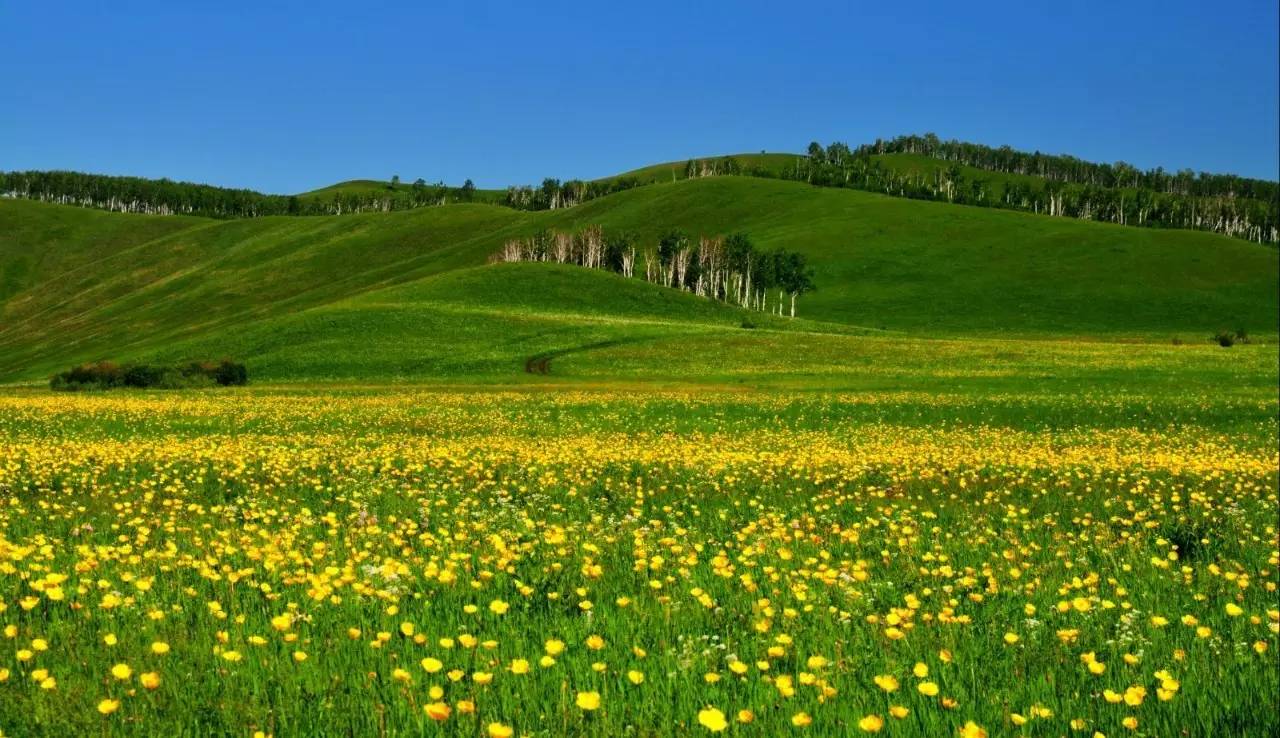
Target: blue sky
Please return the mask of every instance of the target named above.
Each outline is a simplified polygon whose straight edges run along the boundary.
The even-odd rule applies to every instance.
[[[858,143],[910,132],[1137,164],[1235,173],[1275,179],[1280,155],[1280,57],[1276,0],[1252,2],[894,3],[711,2],[644,3],[314,2],[0,3],[0,34],[5,62],[0,94],[0,169],[56,168],[190,180],[292,193],[349,178],[421,178],[490,187],[540,181],[543,176],[592,178],[659,161],[743,151],[801,151],[810,140]]]

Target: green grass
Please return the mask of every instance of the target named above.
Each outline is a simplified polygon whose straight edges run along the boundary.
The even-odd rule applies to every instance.
[[[747,178],[719,177],[639,187],[565,211],[530,213],[478,204],[355,216],[228,221],[130,216],[0,199],[0,380],[40,380],[76,361],[107,357],[165,362],[230,355],[249,364],[250,388],[55,394],[40,386],[0,387],[0,727],[13,735],[210,736],[488,735],[494,723],[534,736],[705,735],[699,711],[723,710],[732,736],[855,735],[864,717],[881,716],[889,736],[953,736],[970,720],[992,735],[1268,735],[1276,733],[1277,390],[1277,250],[1203,233],[1130,229]],[[797,321],[749,312],[617,275],[551,264],[485,264],[504,239],[596,223],[651,239],[676,226],[697,234],[747,230],[760,246],[798,249],[810,257],[820,291],[803,298]],[[1217,327],[1247,327],[1264,341],[1223,350],[1204,340]],[[552,663],[541,661],[549,638],[568,644]],[[577,693],[600,693],[599,710],[580,710]],[[1144,688],[1140,706],[1103,697]],[[423,708],[438,700],[452,711],[438,723]],[[902,683],[891,695],[875,684],[880,674]]]
[[[224,221],[117,215],[23,201],[0,201],[0,256],[6,287],[0,307],[0,379],[38,379],[77,361],[168,354],[186,346],[222,354],[235,352],[273,378],[286,379],[288,368],[308,365],[306,351],[315,350],[316,367],[339,356],[326,376],[423,377],[448,364],[447,376],[521,368],[527,356],[616,342],[637,343],[710,330],[735,337],[743,316],[644,284],[571,270],[542,282],[535,271],[482,268],[504,240],[547,228],[570,229],[590,224],[631,231],[647,242],[676,226],[696,235],[746,230],[761,247],[797,249],[809,256],[818,290],[799,301],[805,323],[770,327],[822,334],[876,331],[923,338],[1060,338],[1168,342],[1175,337],[1198,345],[1217,328],[1245,328],[1266,342],[1274,339],[1280,266],[1275,249],[1204,233],[1139,229],[908,200],[749,177],[716,177],[636,188],[566,210],[531,213],[478,204],[353,216]],[[360,341],[394,347],[411,337],[430,336],[429,360],[390,356],[361,372]],[[460,314],[491,323],[463,337]],[[298,343],[270,348],[276,330],[298,337]],[[646,306],[642,321],[610,322],[610,317],[636,317],[637,306]],[[445,280],[435,280],[458,269],[476,269]],[[591,299],[574,299],[579,281]]]
[[[1138,719],[1140,735],[1271,735],[1277,727],[1275,610],[1276,402],[1273,386],[1226,397],[1210,384],[1047,395],[1029,374],[1022,389],[931,386],[928,392],[661,390],[612,378],[606,386],[249,388],[225,391],[58,395],[32,390],[0,389],[1,598],[7,648],[0,650],[0,723],[12,735],[213,736],[486,735],[493,722],[530,736],[706,735],[697,714],[711,706],[727,715],[733,736],[854,735],[859,719],[878,714],[892,736],[952,736],[970,720],[992,735],[1072,735],[1071,720],[1107,735],[1129,735],[1121,720]],[[1187,375],[1184,358],[1161,353],[1141,361]],[[1145,689],[1141,705],[1112,704],[1102,693]],[[600,708],[588,713],[575,704],[578,693],[600,693]],[[438,700],[452,710],[437,724],[422,709]],[[551,638],[567,644],[552,662],[539,663]],[[888,674],[902,685],[887,695],[874,680]],[[1103,675],[1089,673],[1085,654],[1106,665]],[[891,704],[909,709],[901,721],[888,717]],[[1166,701],[1155,690],[1177,681]],[[1020,732],[1013,721],[1038,715]]]
[[[716,162],[731,158],[736,160],[742,170],[764,169],[777,176],[792,170],[796,161],[804,157],[793,154],[760,152],[708,157],[693,157],[694,161]],[[643,183],[665,183],[686,179],[688,159],[647,166],[600,179],[604,181],[625,178],[633,178]]]
[[[412,191],[412,180],[404,181],[394,187],[389,180],[356,179],[341,182],[314,190],[298,194],[297,198],[329,201],[340,195],[350,195],[360,197],[380,197],[406,193]],[[506,191],[494,189],[477,189],[474,194],[475,202],[494,204],[500,203],[505,199]]]

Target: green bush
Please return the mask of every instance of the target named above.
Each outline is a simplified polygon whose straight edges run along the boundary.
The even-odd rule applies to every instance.
[[[105,390],[121,387],[171,389],[180,389],[217,386],[239,386],[247,383],[248,378],[246,365],[227,359],[216,362],[193,362],[175,367],[141,364],[120,365],[107,361],[83,364],[51,377],[50,388],[59,391]]]

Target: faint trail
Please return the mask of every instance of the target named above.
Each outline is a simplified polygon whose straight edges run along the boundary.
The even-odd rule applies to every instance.
[[[525,359],[525,373],[545,375],[550,373],[552,360],[572,354],[630,343],[634,343],[653,339],[645,338],[633,338],[629,339],[613,339],[579,346],[571,348],[540,353]]]

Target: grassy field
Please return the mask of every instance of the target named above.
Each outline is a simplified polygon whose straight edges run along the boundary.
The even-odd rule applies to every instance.
[[[323,315],[350,314],[369,341],[401,340],[404,324],[444,323],[425,336],[446,343],[453,323],[439,312],[424,317],[412,299],[378,294],[422,281],[421,294],[434,294],[430,281],[450,272],[482,266],[504,240],[548,228],[571,229],[591,224],[634,232],[645,242],[676,226],[696,235],[746,231],[759,245],[803,251],[814,267],[817,291],[800,299],[800,316],[828,325],[803,327],[824,332],[870,329],[920,337],[1010,337],[1203,342],[1212,330],[1241,328],[1271,342],[1280,309],[1280,262],[1275,249],[1198,232],[1139,229],[900,199],[765,179],[718,177],[637,188],[562,211],[527,213],[489,205],[458,205],[386,214],[221,221],[116,215],[30,202],[0,201],[0,380],[39,379],[76,361],[144,356],[169,350],[178,343],[271,330],[276,323],[316,325]],[[522,293],[542,290],[534,278],[506,285],[509,272],[493,271],[457,276],[451,301],[502,313],[521,312]],[[658,295],[642,283],[612,284],[584,315],[600,317],[633,302]],[[340,325],[330,343],[348,339]],[[579,347],[604,340],[592,334]],[[252,370],[260,357],[245,354]],[[565,316],[577,309],[551,308]]]
[[[1280,317],[1280,260],[1275,249],[1196,232],[1137,229],[900,199],[766,179],[715,177],[635,188],[567,210],[532,213],[475,203],[371,215],[226,221],[124,215],[0,199],[0,382],[0,496],[0,732],[17,736],[681,736],[685,735],[1200,736],[1276,734],[1280,643],[1280,400],[1275,327]],[[811,260],[817,285],[794,320],[747,311],[614,274],[552,264],[487,264],[504,239],[592,224],[635,233],[643,243],[676,226],[696,235],[747,231],[759,246],[797,249]],[[54,393],[42,386],[51,372],[95,358],[168,362],[228,356],[247,362],[252,385],[239,389]],[[1223,349],[1205,340],[1217,328],[1248,329],[1255,341]]]
[[[234,391],[60,395],[20,389],[0,393],[1,617],[9,646],[0,657],[0,725],[12,735],[655,735],[983,735],[1268,735],[1277,728],[1277,431],[1274,383],[1221,388],[1219,376],[1158,352],[1141,362],[1184,377],[1183,386],[1057,391],[1025,378],[856,393],[655,386],[619,380],[481,388],[260,387]]]

